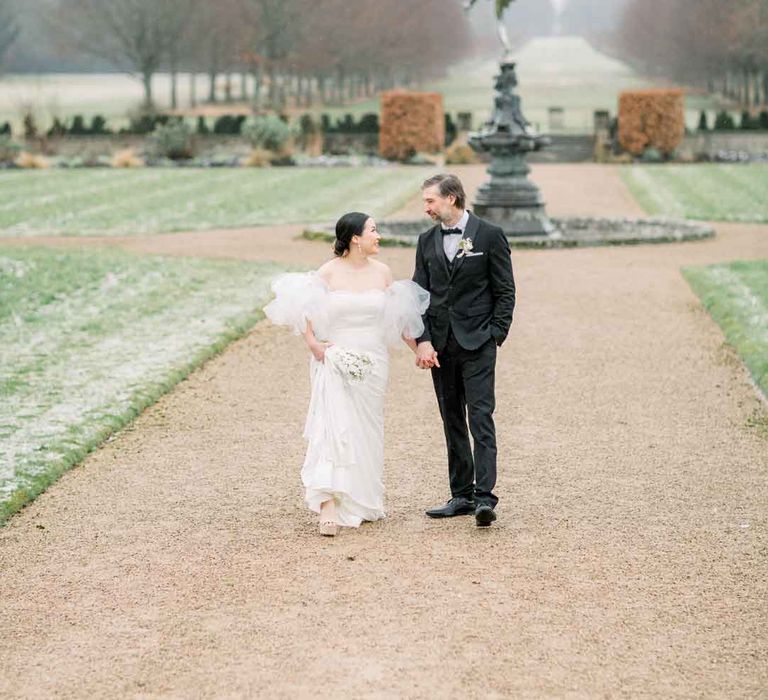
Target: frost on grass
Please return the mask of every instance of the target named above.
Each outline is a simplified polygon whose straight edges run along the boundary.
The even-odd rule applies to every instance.
[[[133,171],[104,171],[97,174],[87,171],[55,172],[0,174],[0,236],[77,235],[138,235],[184,230],[197,230],[282,223],[314,223],[335,221],[344,211],[361,210],[376,216],[386,216],[419,192],[419,185],[428,172],[424,169],[362,168],[293,168],[266,169],[145,169]]]
[[[623,178],[639,202],[650,214],[713,221],[753,222],[768,221],[768,198],[764,195],[768,188],[768,169],[761,165],[696,164],[692,165],[636,165],[622,170]]]
[[[684,273],[715,321],[720,325],[728,342],[733,345],[741,356],[760,391],[768,398],[768,261],[755,260],[697,268],[685,268]]]
[[[154,395],[195,358],[233,332],[246,326],[268,297],[268,281],[276,268],[264,265],[156,258],[140,258],[121,254],[30,252],[10,251],[0,257],[0,293],[18,283],[20,273],[28,275],[23,282],[42,291],[38,305],[6,309],[0,302],[0,396],[0,502],[65,461],[68,455],[89,446],[137,410],[144,398]],[[72,275],[81,274],[82,285],[72,285]]]
[[[741,322],[744,324],[746,333],[768,350],[768,310],[764,300],[757,296],[749,286],[743,282],[739,274],[728,266],[718,265],[707,269],[710,278],[719,286],[727,291],[728,300],[738,314]]]

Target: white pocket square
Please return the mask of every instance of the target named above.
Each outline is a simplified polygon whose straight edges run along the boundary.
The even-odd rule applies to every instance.
[[[479,256],[484,255],[484,251],[477,252],[473,252],[469,251],[471,252],[466,252],[463,254],[467,257]]]

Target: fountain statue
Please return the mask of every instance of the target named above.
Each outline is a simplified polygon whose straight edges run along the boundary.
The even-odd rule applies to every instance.
[[[502,20],[504,12],[514,0],[495,0],[498,35],[504,50],[500,65],[500,73],[496,76],[494,106],[490,119],[479,130],[469,135],[469,144],[477,153],[490,153],[491,163],[487,170],[491,180],[480,186],[473,208],[475,213],[501,226],[508,236],[548,235],[555,229],[547,216],[539,188],[526,177],[530,171],[525,159],[528,152],[536,151],[550,143],[549,138],[536,134],[522,112],[521,99],[515,90],[518,83],[507,32]],[[471,8],[477,0],[466,0],[465,9]]]

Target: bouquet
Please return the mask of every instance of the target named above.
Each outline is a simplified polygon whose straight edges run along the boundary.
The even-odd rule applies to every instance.
[[[373,361],[369,355],[341,348],[337,348],[335,353],[338,360],[338,364],[349,377],[352,381],[360,381],[364,379],[373,365]]]

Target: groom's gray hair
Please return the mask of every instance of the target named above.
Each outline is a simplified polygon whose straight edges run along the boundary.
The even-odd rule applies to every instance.
[[[458,177],[452,174],[438,174],[425,180],[422,185],[422,190],[438,184],[441,196],[446,197],[452,194],[455,198],[455,206],[460,209],[465,209],[466,199],[465,191],[461,182]]]

